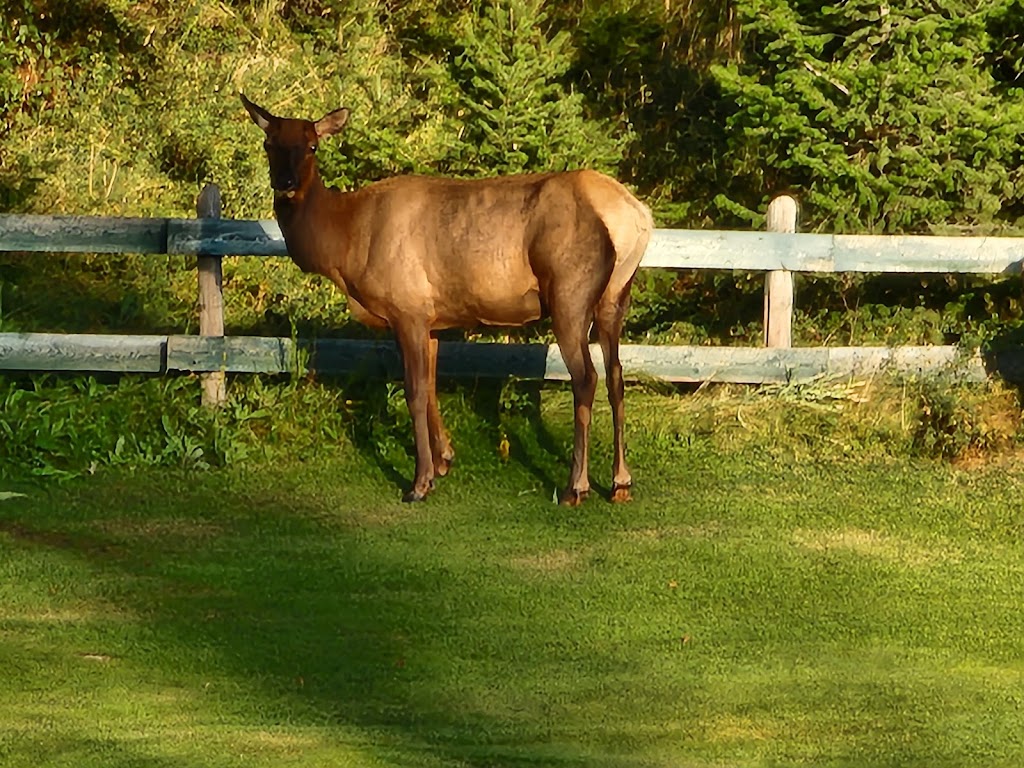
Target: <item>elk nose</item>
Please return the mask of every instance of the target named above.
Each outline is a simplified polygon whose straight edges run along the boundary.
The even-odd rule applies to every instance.
[[[296,189],[297,185],[297,181],[294,176],[289,174],[290,175],[279,175],[274,181],[273,187],[278,191],[288,191]]]

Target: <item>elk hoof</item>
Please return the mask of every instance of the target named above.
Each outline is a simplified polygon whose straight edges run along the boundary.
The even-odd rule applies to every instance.
[[[452,465],[454,461],[454,455],[450,456],[444,456],[439,460],[435,462],[434,467],[435,474],[440,477],[443,477],[449,474]]]
[[[589,496],[589,489],[585,490],[578,490],[569,488],[563,493],[560,499],[560,503],[565,506],[575,507],[580,505]]]
[[[610,496],[611,503],[620,503],[632,501],[631,490],[631,484],[617,484],[613,484]]]
[[[434,482],[432,479],[427,485],[425,490],[419,490],[417,485],[415,486],[402,497],[402,501],[406,503],[418,502],[425,500],[430,491],[434,490]]]

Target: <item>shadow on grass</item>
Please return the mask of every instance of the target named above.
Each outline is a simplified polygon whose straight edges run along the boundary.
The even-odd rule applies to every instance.
[[[180,760],[146,755],[129,742],[100,738],[83,733],[59,736],[37,733],[25,739],[28,750],[32,755],[32,765],[94,765],[127,766],[134,768],[182,768]],[[19,751],[20,736],[8,737],[7,746]]]
[[[569,470],[570,452],[562,447],[542,417],[541,406],[544,384],[538,381],[507,382],[502,380],[478,380],[472,392],[472,408],[480,422],[487,425],[488,446],[493,452],[503,439],[508,441],[508,459],[518,464],[543,488],[556,488],[565,482]],[[564,463],[564,477],[559,474]]]
[[[243,728],[274,728],[283,723],[360,729],[360,741],[380,747],[386,764],[407,766],[529,764],[583,764],[581,748],[565,738],[551,740],[572,687],[565,678],[611,665],[599,650],[566,644],[556,621],[527,636],[517,631],[516,620],[532,593],[514,584],[480,558],[480,537],[452,538],[453,525],[441,505],[412,508],[398,503],[372,503],[382,495],[366,472],[363,478],[340,492],[309,490],[328,488],[334,475],[300,483],[286,474],[243,481],[244,489],[226,489],[180,476],[156,487],[152,475],[96,483],[56,500],[60,515],[34,509],[14,518],[14,504],[1,510],[0,532],[24,545],[65,553],[88,562],[102,583],[116,583],[119,604],[142,619],[146,646],[102,649],[145,669],[150,679],[207,686],[206,692],[244,720]],[[401,534],[406,525],[434,527],[439,544],[425,547],[431,536]],[[110,765],[153,764],[115,750],[110,751]]]
[[[439,389],[442,417],[451,436],[456,458],[451,474],[436,481],[440,484],[457,484],[461,468],[470,462],[497,465],[502,461],[501,440],[508,440],[507,461],[523,468],[539,487],[549,489],[562,487],[568,474],[572,446],[561,446],[541,415],[541,401],[544,385],[539,382],[517,382],[514,404],[508,401],[508,383],[499,379],[477,379],[470,385],[440,381]],[[404,397],[404,386],[400,383],[359,376],[327,381],[343,391],[345,399],[359,406],[352,411],[349,430],[352,443],[367,461],[377,466],[397,495],[411,488],[415,457],[413,428]],[[563,428],[572,431],[571,412]]]

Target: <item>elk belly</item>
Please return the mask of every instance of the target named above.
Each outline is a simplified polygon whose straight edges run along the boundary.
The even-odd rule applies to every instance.
[[[488,325],[507,326],[516,326],[523,325],[538,319],[542,316],[542,307],[539,293],[537,289],[531,289],[520,295],[504,293],[498,296],[487,297],[488,300],[477,305],[475,321]]]
[[[505,326],[518,326],[539,319],[543,312],[540,284],[530,265],[525,250],[508,246],[497,247],[488,241],[478,243],[459,243],[453,250],[453,256],[432,277],[431,282],[435,289],[437,316],[447,318],[450,324],[467,327],[477,324]]]

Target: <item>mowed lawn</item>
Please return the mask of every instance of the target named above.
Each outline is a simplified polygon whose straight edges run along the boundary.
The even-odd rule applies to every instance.
[[[790,460],[751,444],[728,449],[642,420],[632,431],[636,500],[613,507],[598,494],[576,511],[552,504],[554,482],[564,480],[568,414],[564,394],[544,420],[554,435],[534,441],[528,424],[510,438],[511,456],[502,462],[497,434],[473,435],[433,497],[420,505],[401,505],[398,478],[409,473],[346,441],[313,455],[200,472],[107,469],[66,483],[0,486],[0,766],[395,766],[1024,766],[1024,467],[1012,461],[962,468],[924,459],[816,455],[814,437]],[[600,416],[593,478],[607,487],[607,416]]]

